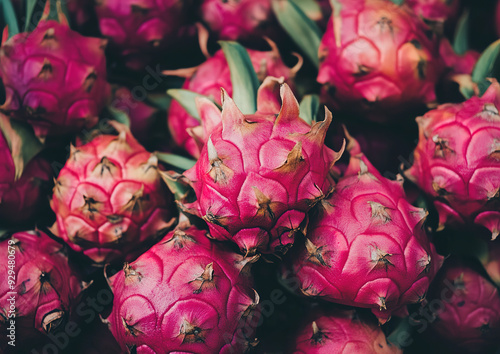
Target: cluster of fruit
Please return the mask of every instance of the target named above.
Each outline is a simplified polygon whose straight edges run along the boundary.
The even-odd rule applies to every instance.
[[[500,349],[500,244],[500,83],[500,0],[416,0],[2,0],[4,30],[0,50],[0,254],[0,352],[11,353],[403,353],[439,352],[494,353]]]

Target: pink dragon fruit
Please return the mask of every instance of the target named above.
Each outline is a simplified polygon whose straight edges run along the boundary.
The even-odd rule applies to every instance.
[[[172,198],[164,186],[159,172],[158,161],[155,155],[148,152],[134,139],[124,126],[114,124],[120,135],[100,135],[87,144],[77,147],[72,147],[70,157],[61,171],[55,184],[51,206],[58,220],[54,226],[54,232],[78,252],[82,252],[97,264],[123,259],[132,260],[138,250],[151,244],[164,234],[174,221],[171,210]]]
[[[237,40],[244,43],[254,43],[260,41],[263,43],[262,37],[266,36],[276,41],[279,37],[281,32],[280,27],[274,15],[271,5],[271,0],[203,0],[200,10],[200,15],[211,31],[217,34],[218,39],[225,40]]]
[[[16,180],[8,174],[3,174],[0,183],[0,223],[7,224],[18,224],[32,220],[39,213],[46,203],[48,208],[47,198],[49,194],[52,176],[53,176],[51,167],[47,160],[39,157],[34,159],[26,166],[20,179]],[[0,145],[3,139],[0,136]]]
[[[339,354],[362,353],[386,354],[397,353],[402,353],[402,351],[388,342],[383,332],[376,322],[372,323],[369,318],[362,318],[357,314],[355,310],[318,311],[300,331],[295,341],[295,348],[290,352],[296,354],[329,354],[334,353]]]
[[[442,263],[442,257],[437,254],[434,247],[429,241],[423,228],[426,212],[422,209],[413,207],[406,201],[401,179],[396,181],[391,181],[381,176],[360,151],[357,142],[350,140],[351,159],[344,176],[340,179],[332,195],[321,203],[318,214],[309,225],[304,248],[300,250],[298,256],[291,260],[289,267],[291,271],[285,270],[284,277],[295,276],[303,293],[308,296],[317,297],[333,302],[356,307],[371,308],[373,313],[383,322],[387,321],[392,313],[402,314],[406,313],[406,305],[423,301],[429,285]]]
[[[186,10],[190,7],[190,1],[184,0],[97,0],[95,8],[102,34],[111,40],[110,45],[114,46],[129,67],[136,70],[141,69],[171,46],[182,37],[183,27],[187,20]]]
[[[435,337],[439,337],[438,341],[445,344],[448,350],[472,353],[493,353],[495,349],[499,347],[498,339],[500,335],[500,296],[496,287],[488,280],[471,268],[455,260],[446,261],[443,268],[436,278],[429,292],[429,305],[434,301],[439,301],[440,306],[433,306],[438,309],[432,314],[437,317],[426,334]]]
[[[456,19],[459,13],[461,6],[461,0],[407,0],[406,3],[411,7],[414,12],[428,22],[438,22],[443,23],[448,20]]]
[[[206,232],[192,227],[185,230],[178,229],[166,235],[164,239],[138,258],[135,262],[124,265],[123,271],[110,278],[109,282],[114,294],[113,310],[107,320],[113,334],[124,351],[135,350],[139,353],[242,353],[247,348],[255,343],[254,333],[259,317],[254,311],[259,301],[259,296],[251,287],[250,279],[243,270],[248,260],[209,240],[206,236]]]
[[[106,80],[106,60],[104,55],[105,39],[85,37],[70,29],[66,23],[42,19],[32,33],[20,33],[3,42],[0,48],[0,73],[6,92],[6,101],[1,107],[15,118],[28,121],[33,127],[37,135],[42,138],[49,134],[64,134],[78,131],[83,128],[89,128],[97,123],[99,114],[106,104],[109,94],[109,86]]]
[[[317,81],[324,85],[323,92],[324,99],[334,108],[365,115],[369,120],[384,121],[397,116],[412,107],[435,102],[435,85],[441,75],[443,68],[438,52],[438,41],[427,38],[428,28],[406,5],[399,6],[388,0],[341,0],[335,2],[333,13],[319,49],[320,65]]]
[[[188,76],[183,86],[183,89],[189,90],[209,97],[219,104],[221,104],[220,97],[220,87],[224,88],[232,96],[232,86],[229,67],[223,51],[219,50],[205,62],[195,69],[194,74],[191,69],[186,73]],[[206,137],[201,141],[194,137],[201,134],[200,122],[195,118],[189,115],[183,107],[177,101],[173,100],[169,109],[168,116],[168,125],[173,138],[177,144],[188,152],[194,157],[199,158],[203,144],[206,143]],[[301,58],[295,67],[290,69],[282,62],[279,52],[274,43],[270,42],[273,47],[273,51],[265,52],[251,50],[247,50],[255,70],[261,82],[268,76],[281,77],[285,78],[286,82],[293,88],[293,79],[296,73],[300,68],[302,62]],[[173,71],[166,73],[178,75],[182,73]],[[198,134],[194,134],[193,130],[198,131]]]
[[[69,264],[62,245],[56,242],[40,231],[27,231],[16,233],[0,242],[0,252],[2,256],[0,267],[4,280],[0,284],[0,331],[5,335],[12,319],[15,319],[15,330],[18,337],[21,335],[23,339],[19,345],[33,344],[32,340],[40,341],[45,338],[44,334],[53,334],[64,329],[70,313],[78,301],[78,297],[82,289],[82,284],[78,275]],[[10,302],[11,297],[15,297],[15,306]],[[0,342],[7,343],[6,337]]]
[[[493,240],[498,236],[500,228],[500,213],[498,209],[498,199],[500,184],[500,114],[500,86],[495,80],[482,97],[473,97],[461,104],[445,104],[417,119],[420,132],[419,142],[414,152],[414,165],[404,173],[425,192],[432,197],[439,213],[440,225],[473,222],[484,226],[491,231]]]
[[[222,114],[215,104],[204,98],[197,101],[199,111],[204,125],[211,133],[195,166],[184,173],[193,186],[198,199],[195,203],[184,205],[186,211],[198,215],[208,222],[212,237],[219,240],[232,240],[247,254],[260,253],[284,253],[292,246],[295,234],[305,228],[307,211],[331,190],[333,183],[329,175],[330,166],[341,156],[323,145],[327,129],[333,117],[327,109],[325,120],[311,126],[299,117],[299,106],[289,86],[269,76],[260,87],[257,97],[257,114],[243,115],[226,91],[222,89]],[[281,103],[277,95],[279,91],[281,96]],[[218,124],[211,130],[214,121]]]
[[[50,182],[52,178],[52,173],[49,163],[44,159],[40,157],[35,157],[32,159],[26,159],[27,151],[25,151],[23,145],[30,146],[33,140],[37,140],[33,134],[30,141],[29,137],[18,135],[16,131],[13,127],[8,117],[0,113],[0,224],[7,225],[17,224],[31,221],[39,212],[43,207],[47,196]],[[36,155],[36,153],[28,152]]]

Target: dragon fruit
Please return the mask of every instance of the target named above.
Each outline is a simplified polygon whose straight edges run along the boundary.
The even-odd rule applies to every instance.
[[[28,231],[16,233],[0,242],[0,252],[2,256],[0,267],[4,280],[0,285],[0,331],[5,335],[10,324],[10,320],[14,319],[10,299],[15,297],[15,328],[16,334],[21,334],[24,342],[33,345],[32,340],[43,340],[45,334],[50,335],[64,329],[70,313],[76,304],[83,285],[78,275],[69,264],[62,245],[56,242],[40,231]],[[6,343],[5,337],[1,343]]]
[[[206,98],[198,99],[197,104],[204,125],[211,133],[195,166],[184,173],[192,185],[198,198],[195,203],[183,205],[186,211],[198,215],[208,222],[212,237],[219,240],[231,240],[239,245],[241,251],[248,254],[260,253],[284,253],[292,246],[295,234],[305,228],[307,211],[329,192],[333,184],[329,174],[330,167],[341,156],[323,145],[323,141],[333,116],[327,109],[325,121],[315,123],[312,127],[299,117],[299,106],[289,86],[272,77],[267,77],[259,89],[257,97],[257,113],[244,116],[226,91],[222,89],[222,114],[217,106]],[[213,122],[219,123],[211,130]],[[278,95],[279,91],[281,96],[281,103]]]
[[[175,43],[183,36],[182,26],[187,22],[187,15],[186,11],[189,7],[190,1],[180,0],[158,0],[154,1],[146,0],[97,0],[95,8],[101,32],[104,36],[110,39],[110,43],[125,61],[127,66],[135,70],[142,69]]]
[[[327,354],[336,353],[340,354],[359,353],[375,353],[379,354],[402,353],[402,351],[388,342],[383,332],[376,322],[372,323],[369,318],[363,318],[358,315],[355,310],[332,310],[328,311],[322,311],[315,314],[300,331],[295,341],[295,348],[290,352],[296,354]]]
[[[493,282],[498,286],[500,286],[500,245],[496,242],[490,242],[488,245],[488,249],[485,253],[480,259],[483,264],[485,269]]]
[[[388,0],[342,0],[334,2],[333,13],[319,49],[320,65],[317,80],[323,87],[324,100],[334,108],[363,115],[372,120],[383,121],[396,117],[414,107],[435,102],[435,85],[439,78],[444,67],[438,55],[439,44],[436,40],[427,38],[428,28],[406,5],[399,6]]]
[[[183,86],[183,89],[189,90],[209,97],[219,104],[221,104],[220,97],[220,88],[222,87],[227,91],[229,95],[232,95],[232,85],[229,67],[223,51],[219,50],[205,62],[193,70],[188,70],[187,74],[188,76]],[[201,133],[200,122],[195,118],[189,115],[179,102],[173,100],[170,107],[167,120],[170,131],[175,142],[193,156],[199,158],[203,144],[206,143],[206,136],[201,141],[194,138],[193,130],[198,131],[199,136]],[[281,77],[285,78],[286,82],[293,88],[293,79],[296,73],[300,68],[302,61],[301,59],[294,68],[289,68],[282,62],[279,52],[274,44],[270,42],[273,47],[273,51],[265,52],[251,50],[247,50],[255,70],[261,82],[268,76]],[[175,71],[166,73],[179,75],[186,72]]]
[[[411,7],[414,12],[428,22],[433,22],[444,23],[445,21],[454,19],[458,16],[461,6],[461,0],[406,0],[406,3]]]
[[[106,60],[104,55],[105,39],[85,37],[70,29],[66,22],[42,19],[32,33],[21,33],[3,41],[0,50],[0,73],[6,92],[6,102],[0,107],[17,119],[26,120],[32,125],[37,135],[42,138],[48,135],[72,133],[84,128],[90,128],[97,123],[99,114],[106,104],[109,96],[109,86],[106,80]]]
[[[0,185],[0,223],[4,224],[18,224],[32,220],[41,210],[47,202],[47,198],[49,194],[52,176],[53,176],[51,167],[47,160],[39,157],[30,161],[24,170],[20,179],[16,180],[9,174],[2,174]],[[3,139],[0,136],[0,144]]]
[[[132,260],[137,251],[151,244],[163,235],[174,222],[173,214],[171,210],[172,199],[162,182],[156,156],[146,151],[123,126],[114,124],[120,135],[101,135],[84,145],[71,148],[71,155],[60,172],[54,187],[51,205],[58,219],[54,227],[54,233],[63,239],[75,251],[82,252],[97,264],[119,260]]]
[[[427,213],[423,210],[412,206],[406,201],[401,179],[391,181],[381,176],[360,151],[357,142],[351,138],[350,147],[351,159],[343,177],[337,184],[333,193],[329,198],[322,201],[316,217],[311,220],[306,236],[305,245],[289,263],[288,269],[284,270],[284,277],[295,276],[303,294],[350,306],[370,308],[382,323],[388,320],[393,312],[403,315],[406,311],[406,305],[419,302],[424,299],[429,285],[442,263],[442,259],[428,239],[422,225]]]
[[[418,144],[414,152],[414,162],[412,167],[405,172],[406,176],[418,185],[421,189],[435,200],[434,204],[439,214],[441,229],[446,224],[453,224],[471,222],[484,226],[491,231],[493,240],[498,236],[500,228],[500,216],[498,200],[500,184],[500,114],[500,85],[494,80],[482,97],[474,97],[460,104],[444,104],[416,119],[420,130]]]
[[[200,9],[200,16],[207,25],[211,31],[217,35],[218,39],[225,40],[236,40],[246,44],[254,44],[259,41],[263,42],[262,37],[266,36],[276,41],[281,35],[280,27],[274,15],[271,4],[271,0],[230,0],[226,1],[216,0],[203,0]]]
[[[191,227],[184,230],[178,229],[166,235],[164,239],[138,258],[135,262],[125,264],[122,271],[110,278],[109,282],[114,294],[113,309],[107,321],[113,334],[124,351],[131,350],[140,353],[243,353],[245,349],[255,344],[254,331],[259,318],[258,313],[254,311],[259,301],[259,296],[252,288],[251,282],[244,268],[249,261],[208,239],[205,231]]]
[[[433,315],[436,319],[426,333],[428,336],[439,337],[438,341],[445,344],[448,350],[472,353],[493,353],[495,349],[499,347],[498,339],[500,335],[500,296],[496,287],[487,279],[464,263],[451,259],[446,261],[441,271],[436,278],[429,292],[429,310],[434,309]],[[439,306],[435,305],[431,309],[431,303],[439,301]]]

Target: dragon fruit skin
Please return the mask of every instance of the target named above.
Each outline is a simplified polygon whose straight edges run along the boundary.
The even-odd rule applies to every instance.
[[[383,332],[376,322],[372,323],[367,319],[359,317],[355,310],[340,310],[334,311],[330,310],[314,314],[309,320],[296,337],[295,348],[290,352],[296,354],[325,354],[336,353],[340,354],[359,353],[375,353],[379,354],[402,353],[402,351],[388,342]]]
[[[437,254],[435,248],[429,241],[423,227],[423,221],[427,215],[423,209],[415,208],[406,201],[401,179],[396,181],[391,181],[383,177],[379,173],[360,152],[358,144],[354,143],[355,147],[351,148],[351,159],[344,176],[339,180],[332,195],[322,201],[316,217],[310,222],[306,236],[305,246],[295,258],[290,260],[288,268],[284,270],[284,277],[295,276],[299,283],[303,294],[346,305],[371,309],[381,323],[387,321],[393,312],[401,315],[406,312],[406,305],[422,301],[432,280],[442,263],[442,257]]]
[[[16,292],[15,298],[16,316],[16,332],[22,335],[23,341],[40,340],[46,334],[53,334],[65,327],[69,314],[77,303],[79,295],[82,290],[82,284],[79,276],[69,264],[62,245],[53,240],[41,231],[26,231],[16,233],[0,242],[0,252],[2,256],[0,267],[4,275],[4,280],[0,285],[0,331],[5,334],[10,321],[9,311],[11,292]],[[9,270],[14,270],[15,278],[14,288],[10,288],[8,281]],[[15,265],[14,269],[8,263],[8,256],[13,254],[15,258]]]
[[[106,77],[106,59],[104,55],[105,39],[85,37],[70,29],[67,25],[51,20],[41,20],[33,32],[17,34],[3,43],[0,49],[0,73],[6,92],[6,100],[1,108],[11,113],[14,118],[28,121],[33,127],[38,136],[43,137],[49,134],[55,135],[76,132],[83,128],[89,128],[97,123],[99,114],[106,104],[110,93]]]
[[[445,104],[417,119],[419,127],[419,142],[414,152],[414,165],[404,173],[411,180],[417,184],[421,189],[435,200],[435,205],[439,213],[440,225],[473,222],[484,226],[491,231],[493,240],[498,235],[500,228],[500,216],[497,199],[500,186],[500,157],[499,153],[500,147],[500,86],[495,80],[481,97],[474,97],[460,104]]]
[[[200,9],[200,15],[211,31],[217,35],[218,39],[223,40],[236,40],[240,42],[251,44],[262,40],[262,37],[266,36],[274,40],[278,39],[281,33],[279,25],[274,15],[270,0],[230,0],[226,1],[216,0],[203,0]]]
[[[51,167],[48,161],[42,158],[35,158],[26,166],[20,179],[16,181],[12,180],[5,183],[2,181],[0,184],[0,222],[8,224],[18,224],[29,221],[35,217],[45,205],[50,189],[51,182],[53,175]]]
[[[438,54],[438,41],[425,36],[429,28],[405,5],[399,6],[387,0],[350,0],[338,2],[338,6],[334,10],[319,49],[320,65],[317,81],[324,85],[322,90],[323,100],[333,108],[363,115],[369,120],[384,121],[397,117],[412,107],[424,105],[435,101],[435,85],[442,73],[444,66]]]
[[[448,20],[456,19],[459,13],[461,6],[461,0],[407,0],[406,2],[413,11],[418,15],[427,21],[432,22],[444,22]]]
[[[220,87],[224,88],[230,96],[232,93],[232,85],[229,67],[223,51],[219,50],[210,58],[198,67],[195,73],[185,81],[183,88],[209,97],[214,100],[217,104],[221,105],[220,94]],[[200,129],[200,122],[195,118],[189,115],[185,109],[175,100],[173,100],[169,109],[167,122],[172,136],[176,143],[194,157],[199,158],[202,147],[206,140],[198,141],[194,138],[192,133],[193,129]],[[253,50],[247,50],[255,70],[258,74],[259,79],[263,81],[266,76],[283,77],[286,81],[293,89],[293,82],[294,72],[283,63],[277,51],[272,51],[264,52]]]
[[[449,350],[453,348],[461,352],[474,353],[487,353],[494,352],[494,348],[499,348],[498,339],[500,335],[500,296],[497,289],[492,283],[477,272],[463,263],[451,259],[446,261],[444,266],[436,278],[429,292],[429,301],[440,300],[441,305],[435,313],[436,319],[426,333],[438,338],[439,342],[444,343]]]
[[[225,248],[215,244],[206,237],[206,232],[192,227],[186,230],[178,229],[166,235],[164,239],[141,256],[133,263],[126,263],[122,271],[110,278],[109,282],[114,294],[113,309],[108,319],[111,331],[124,350],[134,348],[140,353],[243,353],[245,347],[254,341],[254,330],[258,320],[258,313],[252,314],[259,301],[258,295],[252,288],[251,280],[242,269],[246,263],[242,257]]]
[[[132,69],[139,70],[152,62],[179,40],[183,32],[181,28],[187,21],[186,14],[189,1],[179,0],[158,0],[154,1],[146,0],[97,0],[95,8],[101,33],[111,40],[110,46],[114,47],[120,54],[120,58],[125,58],[126,65]]]
[[[57,217],[54,232],[78,252],[82,252],[97,264],[126,259],[131,261],[139,249],[152,243],[166,231],[174,221],[171,209],[172,199],[162,182],[156,156],[148,152],[127,132],[122,130],[118,136],[110,135],[98,136],[88,143],[77,148],[72,147],[70,156],[60,173],[54,187],[51,206]]]
[[[196,214],[208,222],[211,236],[219,240],[231,240],[239,245],[241,251],[250,254],[257,252],[268,253],[285,253],[293,243],[295,233],[303,229],[307,211],[328,193],[333,184],[329,176],[330,166],[341,156],[323,145],[327,129],[332,119],[331,113],[327,110],[325,120],[311,126],[299,117],[299,106],[289,86],[269,76],[259,88],[257,98],[257,114],[243,115],[229,95],[222,89],[222,112],[208,99],[198,99],[198,108],[204,126],[210,126],[212,121],[218,124],[211,131],[210,138],[203,148],[201,155],[195,166],[184,173],[196,192],[197,202],[185,205],[186,211]],[[277,95],[279,91],[281,96],[281,103]]]

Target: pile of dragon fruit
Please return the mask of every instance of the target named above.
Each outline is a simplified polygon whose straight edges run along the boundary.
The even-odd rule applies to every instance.
[[[0,0],[2,33],[0,61],[0,353],[58,354],[168,353],[227,354],[252,353],[280,354],[293,353],[500,353],[500,0]]]

